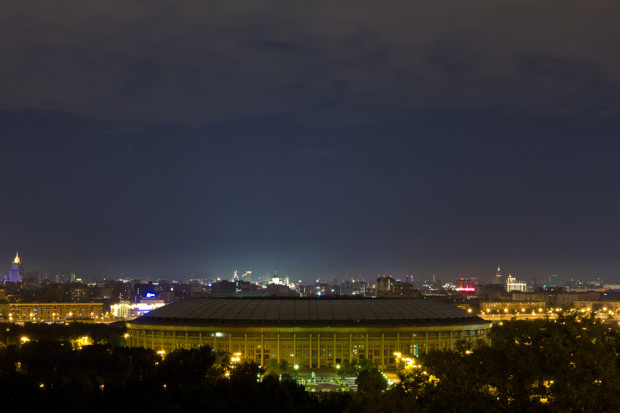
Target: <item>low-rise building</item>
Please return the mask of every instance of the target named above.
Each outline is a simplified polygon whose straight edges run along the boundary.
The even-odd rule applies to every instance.
[[[88,320],[102,320],[104,315],[103,307],[103,303],[71,303],[50,302],[46,303],[8,303],[8,311],[5,316],[5,320],[12,322],[62,322],[73,319]]]

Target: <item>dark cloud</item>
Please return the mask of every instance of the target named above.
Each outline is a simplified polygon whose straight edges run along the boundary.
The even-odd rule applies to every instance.
[[[620,37],[620,5],[614,1],[551,1],[543,2],[501,1],[452,2],[348,1],[343,2],[229,1],[126,2],[114,0],[92,3],[68,0],[45,3],[29,0],[0,4],[0,80],[1,108],[11,110],[57,111],[113,121],[155,123],[196,123],[285,113],[312,119],[356,121],[401,118],[426,108],[461,109],[493,108],[506,111],[560,115],[586,112],[614,116],[620,108],[620,58],[614,48],[614,39]]]
[[[0,2],[0,122],[3,139],[0,179],[5,199],[0,205],[0,251],[10,259],[17,248],[30,269],[74,271],[100,275],[131,273],[141,276],[178,277],[192,272],[218,277],[244,266],[261,274],[276,270],[299,278],[388,273],[422,276],[491,275],[497,264],[533,275],[617,277],[620,221],[618,183],[620,84],[620,57],[613,42],[620,37],[620,5],[614,1],[477,1],[473,2],[369,1],[104,1],[96,2],[20,0]]]

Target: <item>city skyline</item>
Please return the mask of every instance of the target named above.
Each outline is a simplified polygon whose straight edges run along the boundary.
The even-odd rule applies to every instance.
[[[411,274],[416,278],[473,276],[491,280],[497,265],[525,280],[559,274],[561,278],[618,280],[620,272],[620,167],[620,57],[609,39],[618,37],[620,6],[614,1],[537,3],[478,1],[464,5],[360,1],[335,4],[321,0],[303,5],[270,0],[251,4],[204,4],[181,0],[172,8],[162,3],[129,6],[119,0],[90,5],[74,1],[44,5],[29,0],[0,5],[0,49],[5,63],[0,66],[1,182],[4,197],[0,205],[0,249],[7,265],[18,250],[26,271],[70,271],[95,277],[131,274],[139,278],[181,278],[193,273],[218,276],[251,269],[256,274],[277,273],[308,281],[320,278]]]
[[[514,274],[510,271],[501,270],[499,266],[493,274],[442,274],[433,273],[429,275],[425,274],[398,274],[388,273],[366,274],[362,273],[358,274],[334,274],[330,276],[301,279],[293,274],[280,274],[276,271],[259,273],[252,270],[240,271],[236,268],[230,273],[209,274],[205,273],[169,274],[161,277],[144,274],[121,273],[117,274],[83,274],[77,275],[73,270],[60,270],[47,271],[38,269],[24,272],[18,252],[16,256],[12,262],[10,274],[14,273],[15,264],[19,265],[21,273],[19,281],[11,278],[8,272],[5,276],[5,281],[18,282],[33,277],[39,281],[48,280],[53,283],[80,282],[91,282],[97,280],[132,280],[177,282],[195,279],[205,281],[227,280],[231,281],[238,279],[254,282],[270,282],[272,278],[289,279],[293,283],[298,282],[309,285],[316,283],[340,283],[346,281],[360,280],[371,283],[382,277],[392,277],[396,280],[411,282],[416,284],[427,283],[451,283],[461,280],[469,280],[482,285],[496,283],[501,278],[500,284],[504,284],[506,277],[516,276],[518,281],[528,285],[565,285],[569,282],[581,281],[586,282],[596,282],[616,284],[619,280],[612,278],[569,276],[562,276],[558,274]]]

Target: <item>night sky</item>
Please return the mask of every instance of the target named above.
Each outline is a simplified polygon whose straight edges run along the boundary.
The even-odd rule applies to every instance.
[[[79,276],[178,278],[231,276],[234,269],[305,280],[413,274],[415,280],[472,276],[488,282],[498,265],[524,281],[539,277],[620,279],[620,23],[620,4],[616,1],[338,1],[62,1],[21,0],[0,2],[0,184],[0,254],[7,271],[17,250],[27,271],[74,271]]]

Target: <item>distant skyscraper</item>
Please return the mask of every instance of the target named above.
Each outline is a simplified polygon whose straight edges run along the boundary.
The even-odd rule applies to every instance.
[[[386,296],[393,295],[395,291],[395,282],[392,276],[381,276],[377,278],[376,293],[377,297],[381,297]]]
[[[500,267],[498,265],[497,272],[495,278],[494,284],[502,284],[503,282],[503,276],[502,276]]]
[[[60,278],[60,283],[67,284],[75,282],[75,273],[69,272],[66,272],[59,274]]]
[[[366,290],[366,282],[362,281],[345,280],[344,282],[340,284],[340,295],[346,296],[349,295],[354,295],[364,297]]]
[[[11,282],[18,283],[22,282],[24,274],[23,268],[21,264],[21,260],[16,252],[16,256],[14,260],[11,265],[10,272],[7,281]]]

